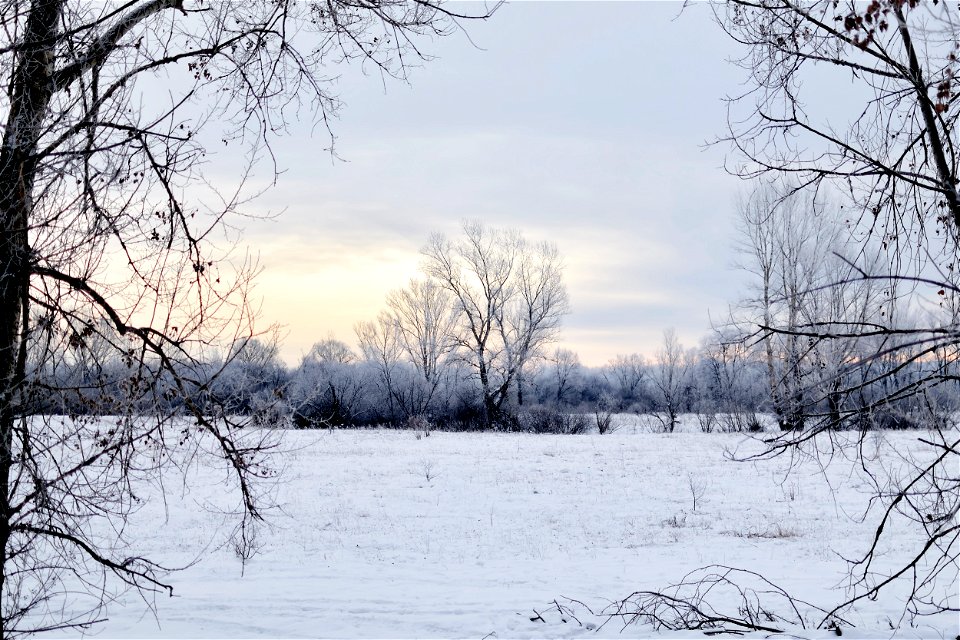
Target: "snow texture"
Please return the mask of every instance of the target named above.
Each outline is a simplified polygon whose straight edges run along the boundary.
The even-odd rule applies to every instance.
[[[627,424],[611,435],[564,436],[512,434],[352,430],[286,433],[269,526],[258,533],[259,554],[244,564],[233,546],[223,510],[230,507],[222,471],[196,467],[184,478],[166,477],[167,502],[154,493],[127,529],[136,550],[174,566],[193,565],[169,576],[175,596],[158,595],[152,602],[128,591],[107,607],[108,622],[91,630],[99,637],[198,637],[488,638],[657,636],[649,626],[623,627],[622,621],[599,615],[604,606],[639,589],[661,588],[703,565],[718,564],[753,569],[800,598],[825,607],[840,601],[846,592],[845,562],[837,556],[861,553],[870,533],[870,521],[860,522],[869,495],[854,463],[843,456],[804,462],[790,472],[787,458],[755,463],[731,462],[727,450],[756,448],[743,434],[697,434],[694,420],[687,415],[685,433],[655,434]],[[955,637],[959,628],[950,614],[910,621],[892,590],[874,602],[864,602],[846,616],[857,628],[844,630],[844,637]],[[917,432],[870,436],[889,462],[915,444]],[[905,533],[887,551],[891,561],[917,544]],[[835,637],[830,630],[804,630],[801,637]],[[703,637],[702,633],[663,633],[670,637]],[[560,615],[555,600],[576,616]],[[809,611],[807,624],[820,619]]]

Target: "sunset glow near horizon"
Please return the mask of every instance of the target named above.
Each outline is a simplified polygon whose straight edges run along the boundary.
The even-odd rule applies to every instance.
[[[281,215],[247,223],[242,239],[263,267],[253,295],[262,300],[259,326],[280,325],[281,356],[294,365],[313,343],[332,335],[354,347],[356,322],[373,319],[384,306],[385,295],[418,275],[419,251],[432,231],[456,236],[463,219],[519,229],[529,240],[554,242],[563,256],[571,307],[557,345],[577,352],[585,365],[600,366],[620,353],[654,354],[667,327],[675,328],[683,343],[693,347],[742,292],[745,276],[734,269],[733,201],[742,184],[722,169],[729,148],[704,144],[725,133],[724,89],[742,81],[742,72],[725,60],[736,53],[705,5],[693,5],[680,13],[680,3],[525,3],[503,6],[489,22],[466,24],[467,32],[428,43],[424,52],[435,58],[410,71],[410,85],[347,68],[334,89],[345,105],[333,124],[338,160],[328,152],[329,139],[304,119],[273,145],[281,172],[276,185],[248,207],[255,213]]]

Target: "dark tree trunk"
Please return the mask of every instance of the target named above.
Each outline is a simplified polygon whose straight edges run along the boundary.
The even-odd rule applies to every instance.
[[[841,427],[840,402],[840,395],[835,388],[827,396],[830,425],[832,428],[837,429]]]
[[[5,595],[9,543],[11,534],[10,475],[14,457],[13,445],[16,422],[20,415],[20,393],[24,375],[26,348],[25,340],[29,315],[28,290],[31,264],[28,233],[37,160],[36,150],[52,93],[55,43],[62,6],[62,0],[35,0],[30,8],[19,56],[12,77],[10,89],[12,99],[0,150],[0,290],[0,596]],[[0,631],[6,637],[8,625],[6,605],[0,609]]]
[[[484,358],[484,354],[482,351],[478,354],[479,374],[484,404],[483,408],[484,416],[483,414],[484,428],[488,430],[492,429],[496,414],[496,405],[494,397],[490,390],[490,385],[488,373]]]

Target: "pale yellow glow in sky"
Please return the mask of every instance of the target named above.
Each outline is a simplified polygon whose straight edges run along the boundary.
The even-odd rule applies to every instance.
[[[317,250],[297,238],[281,238],[269,244],[259,246],[263,271],[258,278],[254,296],[264,299],[259,326],[280,325],[281,355],[289,364],[295,364],[311,345],[331,334],[355,347],[354,325],[360,321],[373,319],[383,309],[386,293],[401,287],[417,274],[419,255],[383,247],[362,255],[345,253],[339,258],[316,260]]]
[[[347,250],[338,256],[320,251],[307,237],[279,236],[257,246],[263,271],[257,279],[253,298],[263,300],[258,326],[264,329],[274,324],[280,328],[281,355],[288,364],[296,364],[312,344],[331,335],[356,348],[354,327],[358,321],[373,320],[383,308],[388,292],[405,286],[411,278],[422,277],[419,270],[421,257],[417,251],[373,244],[362,254]],[[613,232],[601,230],[583,230],[567,248],[561,247],[566,267],[565,278],[571,300],[572,310],[556,343],[549,350],[560,347],[576,351],[585,365],[600,366],[618,354],[636,352],[651,357],[662,336],[663,327],[645,322],[643,318],[623,318],[630,328],[624,330],[570,326],[577,312],[612,304],[669,306],[671,297],[653,286],[613,291],[601,281],[605,273],[631,263],[666,261],[668,249],[638,246],[634,240],[619,243]],[[687,337],[690,345],[700,337],[691,332]],[[529,233],[530,239],[542,239]]]

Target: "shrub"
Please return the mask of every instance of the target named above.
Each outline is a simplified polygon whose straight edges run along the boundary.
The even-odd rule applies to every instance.
[[[585,433],[589,426],[588,418],[582,414],[572,414],[564,413],[552,408],[541,406],[536,406],[516,415],[514,421],[517,430],[530,433],[579,434]]]
[[[726,432],[741,432],[758,433],[764,431],[764,427],[757,414],[753,412],[733,412],[731,413],[723,414],[718,423],[720,430]]]
[[[914,415],[889,407],[883,407],[859,414],[854,425],[862,431],[877,430],[904,430],[922,428],[920,421]]]
[[[613,421],[615,403],[612,397],[604,392],[597,401],[594,411],[594,417],[599,435],[603,435],[611,431],[615,428]]]
[[[431,431],[433,426],[428,418],[421,414],[409,416],[404,424],[405,428],[416,431],[418,439],[421,437],[429,437]]]

